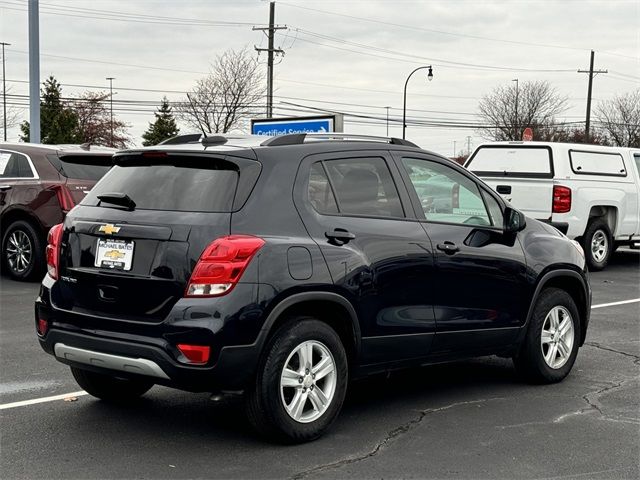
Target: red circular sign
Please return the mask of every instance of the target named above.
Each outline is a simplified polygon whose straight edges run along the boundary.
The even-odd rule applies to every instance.
[[[533,132],[531,128],[530,127],[526,127],[524,131],[522,136],[522,140],[525,141],[531,141],[533,138]]]

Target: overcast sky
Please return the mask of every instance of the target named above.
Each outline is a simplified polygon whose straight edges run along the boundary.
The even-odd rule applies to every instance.
[[[479,99],[498,85],[507,85],[513,81],[547,80],[568,98],[570,107],[562,120],[584,121],[588,75],[577,73],[578,69],[588,69],[590,49],[596,50],[595,67],[610,71],[594,78],[594,103],[640,88],[640,0],[487,1],[479,0],[417,1],[394,0],[310,1],[290,0],[276,3],[276,23],[289,26],[276,37],[276,45],[286,52],[275,68],[275,113],[279,116],[303,115],[288,103],[374,117],[370,119],[345,118],[345,132],[386,135],[386,105],[390,107],[390,136],[401,136],[402,94],[406,76],[417,66],[434,64],[434,80],[429,83],[419,71],[410,81],[408,91],[409,117],[429,122],[473,123]],[[220,1],[216,0],[48,0],[40,2],[41,80],[52,74],[62,83],[64,96],[75,96],[88,89],[109,89],[105,77],[113,77],[117,116],[130,125],[129,132],[135,145],[153,117],[154,104],[164,95],[176,101],[207,71],[214,57],[227,49],[266,47],[264,34],[251,28],[268,22],[268,1],[251,0]],[[0,0],[0,41],[11,43],[6,52],[7,85],[11,95],[28,95],[28,29],[26,0]],[[469,135],[472,147],[483,140],[473,129],[436,126],[410,126],[406,137],[427,149],[451,156],[456,141],[458,151],[466,148]],[[9,140],[17,140],[18,129],[9,130]],[[131,105],[128,101],[149,101],[149,106]],[[264,53],[258,59],[266,64]]]

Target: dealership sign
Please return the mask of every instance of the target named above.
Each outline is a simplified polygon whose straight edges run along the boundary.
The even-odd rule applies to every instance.
[[[320,133],[343,132],[343,117],[339,114],[331,115],[308,117],[274,118],[266,119],[251,119],[251,133],[254,135],[275,136],[289,134],[312,133]]]

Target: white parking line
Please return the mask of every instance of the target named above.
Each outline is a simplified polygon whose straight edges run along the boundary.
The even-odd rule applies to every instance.
[[[621,301],[602,304],[596,305],[592,305],[592,309],[602,308],[612,306],[627,304],[636,303],[640,302],[640,298],[635,298],[637,299],[633,299]]]
[[[59,395],[39,398],[28,400],[14,402],[0,405],[0,410],[8,409],[42,403],[59,400],[62,400],[69,397],[77,397],[87,395],[87,392],[83,391],[78,391]]]
[[[64,399],[68,397],[77,397],[87,395],[87,392],[83,391],[79,391],[53,396],[39,398],[28,400],[20,401],[4,404],[0,404],[0,410],[2,410],[31,405]],[[640,303],[640,298],[608,303],[595,305],[590,308],[594,309],[603,308],[612,306],[636,303]]]

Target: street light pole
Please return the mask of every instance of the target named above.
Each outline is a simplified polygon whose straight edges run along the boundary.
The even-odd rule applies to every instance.
[[[4,141],[7,142],[7,122],[6,101],[6,84],[5,61],[5,46],[10,46],[11,44],[3,42],[0,42],[2,46],[2,64],[3,86],[3,115]]]
[[[518,121],[518,103],[519,97],[518,99],[519,93],[519,81],[517,78],[512,80],[512,81],[516,82],[516,88],[515,109],[515,115],[514,130],[515,128],[514,134],[515,132],[514,140],[517,141],[519,140]]]
[[[407,91],[407,87],[409,80],[414,73],[419,70],[424,69],[428,69],[428,73],[427,77],[430,82],[433,78],[432,65],[427,66],[422,66],[415,69],[409,74],[405,82],[404,88],[403,103],[403,133],[402,138],[405,139],[406,127],[406,107]]]
[[[114,148],[114,144],[113,121],[113,81],[116,77],[106,77],[107,80],[109,80],[110,86],[110,146]]]

